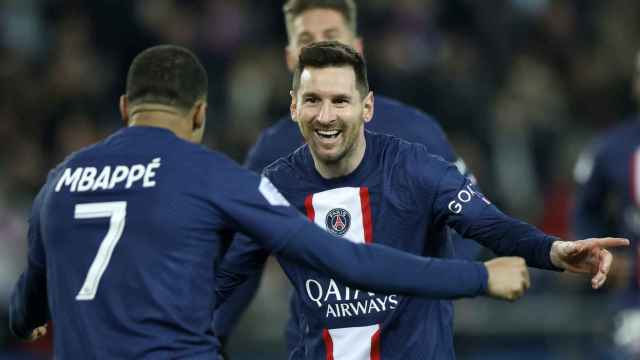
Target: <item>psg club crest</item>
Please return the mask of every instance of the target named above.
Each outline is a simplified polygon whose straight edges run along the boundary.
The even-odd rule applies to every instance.
[[[348,211],[344,209],[340,208],[335,208],[328,212],[326,219],[326,227],[331,233],[335,235],[340,236],[344,235],[348,230],[350,226],[351,221],[351,217]]]

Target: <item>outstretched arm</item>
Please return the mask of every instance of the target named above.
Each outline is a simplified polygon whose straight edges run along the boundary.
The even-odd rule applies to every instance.
[[[546,269],[564,270],[581,273],[589,273],[593,275],[592,286],[597,289],[604,283],[613,259],[607,248],[630,245],[627,239],[615,238],[590,239],[573,242],[567,242],[547,235],[530,224],[512,218],[502,213],[479,193],[467,180],[458,175],[456,171],[450,168],[441,179],[438,196],[435,202],[435,212],[439,214],[440,219],[464,234],[479,241],[493,250],[499,255],[520,256],[526,259],[528,265]]]

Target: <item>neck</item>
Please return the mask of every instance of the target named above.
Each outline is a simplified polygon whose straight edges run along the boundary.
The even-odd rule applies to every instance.
[[[329,179],[341,177],[351,174],[360,164],[363,160],[366,148],[366,142],[363,133],[360,138],[354,143],[352,147],[340,160],[333,162],[324,162],[316,157],[312,150],[311,152],[315,167],[319,174],[325,179]]]
[[[186,121],[183,116],[175,110],[168,108],[160,108],[146,109],[141,109],[136,111],[132,111],[128,122],[128,126],[148,126],[162,128],[166,129],[172,132],[177,136],[182,139],[189,141],[189,131],[185,127]]]

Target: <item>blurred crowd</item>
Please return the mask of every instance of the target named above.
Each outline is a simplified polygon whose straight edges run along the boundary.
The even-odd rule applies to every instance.
[[[364,38],[372,91],[402,100],[434,116],[444,128],[456,149],[474,172],[484,192],[510,214],[533,223],[555,235],[570,238],[568,222],[573,185],[572,169],[580,150],[600,132],[636,110],[631,83],[640,36],[640,2],[636,0],[368,0],[359,2],[359,33]],[[46,178],[47,171],[72,151],[101,139],[122,125],[117,108],[118,96],[124,91],[126,70],[134,55],[146,47],[161,43],[176,43],[196,51],[210,75],[207,144],[241,162],[260,131],[288,111],[290,79],[284,60],[286,37],[280,1],[268,0],[5,0],[0,3],[0,348],[9,348],[14,341],[6,331],[6,309],[12,287],[26,260],[26,213],[34,194]],[[562,284],[545,284],[584,293],[587,285],[560,277]],[[286,292],[282,277],[267,277],[271,292]],[[473,313],[462,308],[461,321],[473,330]],[[275,338],[281,338],[281,330],[274,326]],[[271,314],[268,302],[262,306]]]

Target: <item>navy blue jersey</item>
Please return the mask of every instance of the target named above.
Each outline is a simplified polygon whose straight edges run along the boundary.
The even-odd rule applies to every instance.
[[[324,179],[317,173],[309,148],[305,145],[286,158],[280,159],[265,169],[264,173],[296,207],[318,225],[335,236],[357,243],[388,245],[430,259],[451,257],[451,242],[440,235],[445,226],[451,226],[464,236],[475,239],[500,255],[524,256],[528,265],[548,269],[554,269],[548,257],[553,239],[532,226],[508,217],[495,208],[454,166],[430,154],[423,145],[409,143],[391,136],[365,132],[366,144],[364,159],[354,172],[346,176],[333,179]],[[428,299],[401,296],[395,293],[378,293],[346,285],[332,277],[276,255],[282,267],[295,288],[294,307],[298,312],[299,340],[291,351],[291,358],[351,360],[380,359],[453,359],[452,311],[449,299],[454,297],[443,288]],[[225,299],[248,269],[240,265],[245,262],[260,263],[254,259],[266,255],[258,245],[244,237],[235,240],[221,265],[219,286],[221,299]],[[445,287],[456,273],[448,269],[443,272],[434,271],[432,275]],[[349,268],[359,268],[355,261]],[[387,265],[389,272],[397,270]]]
[[[73,154],[53,171],[34,202],[30,221],[28,267],[18,282],[12,298],[10,326],[15,335],[25,337],[36,327],[52,318],[55,328],[54,341],[55,357],[62,359],[142,359],[151,358],[212,359],[219,345],[210,328],[215,295],[215,280],[222,247],[235,231],[242,231],[279,256],[305,264],[355,285],[379,290],[429,296],[443,292],[453,296],[473,296],[483,293],[486,286],[486,270],[482,264],[469,262],[448,263],[430,261],[389,248],[354,245],[328,235],[295,210],[268,180],[241,168],[223,156],[182,140],[168,130],[150,127],[129,127],[121,130],[104,141]],[[454,266],[460,272],[450,289],[430,280],[430,273]],[[392,272],[383,265],[395,264]]]
[[[463,161],[457,157],[445,134],[440,126],[433,118],[418,110],[391,99],[376,94],[374,116],[370,122],[365,123],[365,127],[374,132],[393,135],[405,140],[425,145],[431,153],[437,155],[450,162],[455,163],[461,172],[473,179]],[[261,133],[257,142],[250,151],[247,160],[248,168],[260,174],[265,167],[281,157],[285,157],[305,143],[297,124],[289,116],[285,116]],[[214,326],[216,333],[224,336],[228,336],[243,310],[247,307],[259,284],[261,264],[257,264],[257,274],[252,276],[242,288],[233,294],[233,299],[224,304],[220,313],[216,314]],[[480,246],[473,242],[464,241],[457,234],[453,234],[456,257],[467,259],[474,259],[480,251]],[[293,334],[295,327],[290,322],[287,326],[287,334]],[[295,317],[296,312],[292,311],[291,315]],[[288,336],[287,342],[291,341]]]
[[[636,254],[640,254],[640,179],[640,121],[635,117],[608,132],[593,143],[581,156],[575,168],[575,177],[579,185],[576,198],[576,204],[573,219],[573,230],[577,238],[600,237],[608,234],[628,238],[635,248],[630,289],[636,295],[640,287],[639,260]]]

